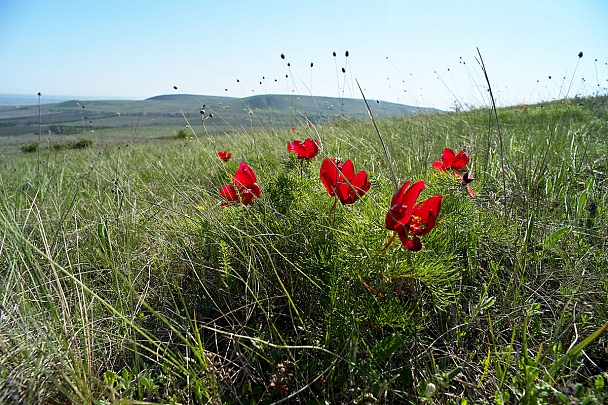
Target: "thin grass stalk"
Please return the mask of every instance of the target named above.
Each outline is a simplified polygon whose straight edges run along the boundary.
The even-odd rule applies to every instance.
[[[507,214],[508,205],[507,201],[506,184],[506,179],[504,163],[504,148],[501,129],[497,113],[496,105],[492,90],[491,85],[483,59],[480,52],[478,47],[477,50],[479,57],[478,63],[479,63],[484,74],[485,79],[488,86],[488,90],[490,95],[492,105],[492,109],[495,118],[499,141],[500,148],[501,162],[502,179],[505,217],[505,222],[509,221],[506,214]]]
[[[395,173],[393,164],[392,159],[388,150],[384,142],[377,124],[370,107],[366,99],[362,89],[357,79],[355,80],[364,100],[368,113],[373,124],[386,156],[391,170],[392,180],[396,190],[399,188]]]

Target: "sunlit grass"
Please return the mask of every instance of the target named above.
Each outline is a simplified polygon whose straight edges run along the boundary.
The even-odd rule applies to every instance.
[[[605,324],[608,306],[607,161],[605,98],[594,98],[581,106],[565,102],[498,111],[506,151],[501,160],[497,135],[486,110],[379,120],[378,126],[392,159],[399,186],[409,180],[427,182],[420,200],[443,194],[442,208],[434,229],[422,238],[421,252],[406,251],[398,240],[383,250],[391,235],[384,222],[395,189],[390,168],[372,123],[344,120],[309,127],[207,136],[198,126],[190,139],[98,144],[89,149],[42,152],[39,172],[36,156],[25,155],[2,157],[0,178],[2,242],[0,246],[0,403],[107,403],[141,401],[157,403],[270,403],[282,400],[303,403],[420,403],[427,401],[442,403],[502,403],[577,400],[605,399],[606,344],[603,335],[584,341]],[[368,193],[353,204],[336,206],[318,178],[323,158],[352,159],[357,171],[365,169],[372,184]],[[254,170],[263,194],[251,205],[221,206],[220,188],[229,183],[242,160]],[[468,152],[476,199],[472,199],[457,177],[435,171],[431,165],[446,147]],[[319,140],[319,155],[303,166],[287,153],[286,140],[309,138]],[[216,151],[231,151],[232,158],[224,163]],[[583,341],[584,354],[571,350]]]

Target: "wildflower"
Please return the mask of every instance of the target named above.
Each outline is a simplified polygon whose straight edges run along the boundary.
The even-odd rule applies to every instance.
[[[439,171],[446,172],[451,169],[453,170],[455,176],[461,179],[463,186],[466,186],[468,193],[473,198],[477,198],[469,184],[476,179],[470,176],[468,171],[462,174],[458,171],[464,169],[467,165],[469,161],[469,156],[464,151],[460,151],[456,156],[451,148],[445,148],[442,154],[442,162],[436,161],[433,163],[433,167]]]
[[[229,161],[232,155],[230,152],[224,151],[218,151],[217,154],[219,158],[225,162]]]
[[[252,203],[254,196],[259,198],[261,195],[261,190],[257,182],[255,173],[245,162],[241,162],[239,168],[232,179],[232,181],[238,188],[242,202],[247,205]]]
[[[353,162],[348,159],[343,165],[338,158],[331,159],[326,158],[321,165],[320,174],[321,180],[330,196],[336,196],[344,205],[353,203],[359,198],[366,194],[370,188],[371,184],[365,171],[361,171],[355,174]]]
[[[287,141],[287,148],[290,153],[298,154],[298,159],[305,159],[311,161],[318,153],[318,143],[316,140],[314,141],[310,138],[308,138],[303,142],[299,140],[294,140],[293,142]]]
[[[459,169],[460,170],[467,166],[469,159],[468,155],[464,151],[460,151],[456,156],[451,148],[445,148],[442,154],[442,161],[436,161],[432,164],[434,168],[442,172],[445,172],[452,168],[456,174]]]
[[[255,173],[245,162],[241,162],[239,167],[232,179],[234,185],[226,185],[221,188],[220,192],[220,196],[227,200],[222,206],[237,204],[239,201],[246,205],[252,204],[255,197],[259,198],[261,195],[261,190],[257,182]]]
[[[220,192],[220,196],[226,200],[227,201],[221,204],[223,206],[231,205],[235,205],[239,203],[239,197],[237,193],[237,192],[232,185],[226,185],[221,188]]]
[[[410,182],[408,180],[394,195],[391,201],[391,206],[386,216],[385,223],[386,228],[395,232],[393,236],[386,245],[385,249],[391,244],[394,239],[395,235],[398,235],[404,247],[409,250],[415,252],[421,250],[422,246],[419,237],[425,235],[431,231],[434,226],[441,207],[441,203],[442,195],[435,196],[417,204],[415,204],[420,193],[425,187],[424,181],[419,181],[410,186]]]

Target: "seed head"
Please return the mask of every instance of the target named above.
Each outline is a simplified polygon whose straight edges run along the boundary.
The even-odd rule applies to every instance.
[[[333,57],[336,57],[336,52],[333,52]]]
[[[173,86],[173,87],[176,91],[178,89],[177,86]]]
[[[581,58],[583,57],[583,51],[582,51],[578,53],[578,57]]]
[[[284,61],[285,57],[284,53],[281,53],[281,59],[283,59]]]
[[[345,53],[345,57],[349,57],[349,52],[348,49]]]
[[[345,73],[346,71],[344,67],[342,69],[342,73]]]

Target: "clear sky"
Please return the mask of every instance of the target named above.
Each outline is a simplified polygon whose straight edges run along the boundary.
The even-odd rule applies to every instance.
[[[477,106],[487,104],[482,72],[476,60],[478,47],[482,54],[495,95],[501,105],[521,104],[554,99],[564,95],[593,94],[608,87],[608,0],[513,0],[509,1],[403,0],[358,1],[354,0],[227,1],[85,0],[0,0],[0,93],[114,97],[141,99],[161,94],[184,93],[234,96],[241,97],[266,93],[360,97],[354,80],[359,80],[367,98],[448,109],[456,102]]]

